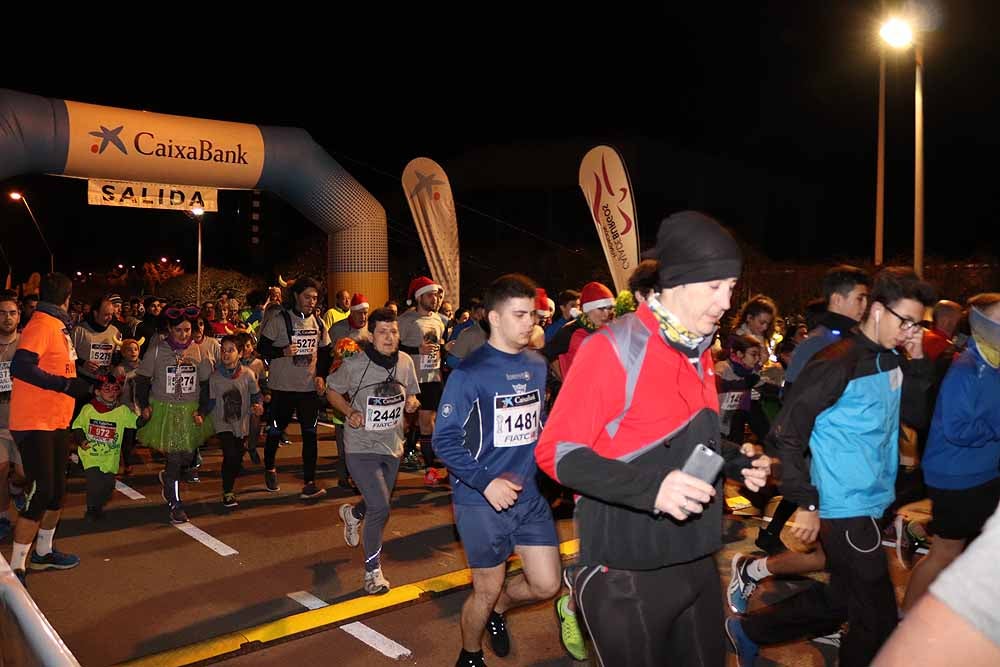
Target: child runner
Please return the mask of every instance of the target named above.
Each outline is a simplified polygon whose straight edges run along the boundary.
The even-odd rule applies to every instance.
[[[137,425],[137,416],[130,408],[119,401],[125,379],[124,375],[109,374],[98,376],[95,397],[84,405],[72,425],[72,434],[78,449],[86,480],[86,519],[93,521],[103,518],[103,508],[110,499],[115,486],[115,475],[119,468],[124,444],[134,441]]]

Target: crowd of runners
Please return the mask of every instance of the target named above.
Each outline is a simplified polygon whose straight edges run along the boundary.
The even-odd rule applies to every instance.
[[[461,611],[457,666],[485,666],[483,639],[500,659],[512,648],[505,615],[516,606],[552,599],[560,622],[556,634],[571,657],[607,666],[724,665],[727,642],[743,667],[753,666],[761,646],[817,637],[839,646],[840,665],[931,664],[950,650],[934,638],[960,638],[965,664],[999,664],[1000,622],[990,566],[1000,540],[1000,428],[1000,293],[978,294],[962,304],[942,299],[911,270],[891,266],[874,274],[843,264],[827,271],[818,300],[801,313],[785,314],[767,294],[730,302],[743,265],[740,248],[721,224],[691,210],[669,216],[621,295],[597,281],[549,294],[524,274],[502,275],[465,305],[427,276],[414,277],[401,303],[370,304],[364,295],[340,290],[323,309],[323,288],[310,278],[247,296],[245,305],[226,293],[199,305],[106,294],[87,305],[73,300],[71,280],[57,272],[42,278],[39,295],[0,294],[0,540],[12,539],[11,566],[23,584],[29,570],[72,569],[80,559],[53,546],[70,469],[83,469],[88,520],[101,521],[118,477],[129,475],[140,453],[159,466],[166,521],[185,524],[183,485],[197,481],[203,447],[223,450],[221,505],[238,512],[238,484],[247,455],[272,493],[291,481],[275,462],[293,420],[301,428],[302,500],[327,494],[317,477],[317,425],[322,418],[336,423],[337,484],[361,497],[337,508],[345,542],[364,551],[359,580],[368,595],[391,590],[380,557],[399,469],[418,471],[426,484],[450,486],[457,530],[472,574],[472,590]],[[721,584],[714,555],[721,549],[726,496],[745,498],[767,515],[756,537],[757,552],[734,556],[728,588]],[[749,603],[764,578],[825,572],[827,580],[769,607]],[[563,567],[551,508],[572,503],[580,550],[576,563]],[[896,557],[913,571],[904,600],[897,600],[883,539],[896,543]],[[929,497],[934,511],[930,524],[905,520],[900,508]],[[523,568],[509,578],[508,562],[516,553]]]

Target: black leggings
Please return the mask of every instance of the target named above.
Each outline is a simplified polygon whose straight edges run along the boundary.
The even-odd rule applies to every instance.
[[[318,416],[319,398],[315,391],[305,392],[292,392],[272,390],[270,403],[272,416],[265,445],[265,470],[275,470],[275,459],[281,434],[291,421],[294,411],[300,425],[302,438],[303,479],[305,483],[314,482],[318,451],[316,426]]]
[[[580,614],[592,638],[599,666],[657,667],[668,664],[715,667],[725,664],[725,640],[722,629],[724,620],[719,575],[712,555],[691,562],[648,571],[617,570],[598,566],[584,566],[576,573],[574,589]]]
[[[22,516],[33,521],[39,521],[47,510],[60,510],[66,487],[66,467],[69,454],[70,432],[67,428],[51,431],[13,431],[12,434],[20,450],[26,478],[27,504]]]
[[[244,448],[242,438],[238,438],[231,432],[223,432],[216,434],[220,441],[223,453],[222,473],[223,493],[228,493],[232,492],[242,463]]]

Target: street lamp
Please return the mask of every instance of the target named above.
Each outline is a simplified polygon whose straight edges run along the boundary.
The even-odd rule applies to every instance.
[[[914,152],[915,157],[914,176],[914,270],[922,278],[924,259],[924,195],[923,100],[922,87],[923,53],[922,46],[915,40],[913,30],[909,23],[899,18],[891,18],[882,25],[879,34],[883,41],[899,51],[913,45],[916,66],[915,71],[915,129]],[[875,264],[881,266],[883,259],[884,219],[884,120],[885,98],[885,64],[884,51],[880,54],[880,81],[877,182]]]
[[[50,256],[50,272],[54,272],[54,255],[45,238],[40,226],[31,209],[26,198],[22,193],[16,192],[10,192],[9,197],[15,201],[21,200],[26,208]]]
[[[204,209],[200,207],[195,207],[190,210],[190,215],[196,220],[198,233],[197,236],[197,268],[196,291],[196,303],[201,305],[201,285],[202,263],[202,221],[204,213]]]

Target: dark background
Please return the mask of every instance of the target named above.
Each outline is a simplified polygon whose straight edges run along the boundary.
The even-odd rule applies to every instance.
[[[566,5],[486,5],[385,7],[369,15],[317,18],[274,10],[249,22],[220,23],[206,29],[137,31],[123,23],[113,39],[87,40],[77,50],[62,44],[56,66],[34,66],[27,57],[0,76],[0,86],[51,97],[213,119],[303,127],[386,207],[389,218],[390,274],[397,294],[424,260],[398,178],[407,161],[423,154],[447,169],[458,207],[464,286],[471,288],[503,271],[524,270],[554,291],[607,270],[577,179],[579,160],[591,146],[606,142],[622,152],[634,185],[643,247],[651,243],[660,219],[676,209],[698,208],[714,214],[767,261],[821,263],[841,258],[870,259],[873,252],[879,45],[881,2],[807,2],[673,3]],[[1000,253],[994,188],[1000,51],[994,48],[999,11],[994,1],[916,2],[929,30],[920,35],[925,51],[926,253],[929,259],[991,259]],[[86,206],[86,181],[45,176],[20,176],[0,185],[25,191],[64,272],[98,272],[163,256],[179,258],[191,272],[195,263],[195,226],[179,213]],[[205,216],[205,263],[272,277],[276,269],[295,270],[297,257],[326,239],[277,197],[264,195],[263,243],[255,253],[249,242],[247,192],[222,193],[220,213]],[[886,258],[912,262],[914,64],[912,50],[887,53]],[[5,199],[0,205],[0,239],[19,279],[47,265],[47,257],[22,205]]]

